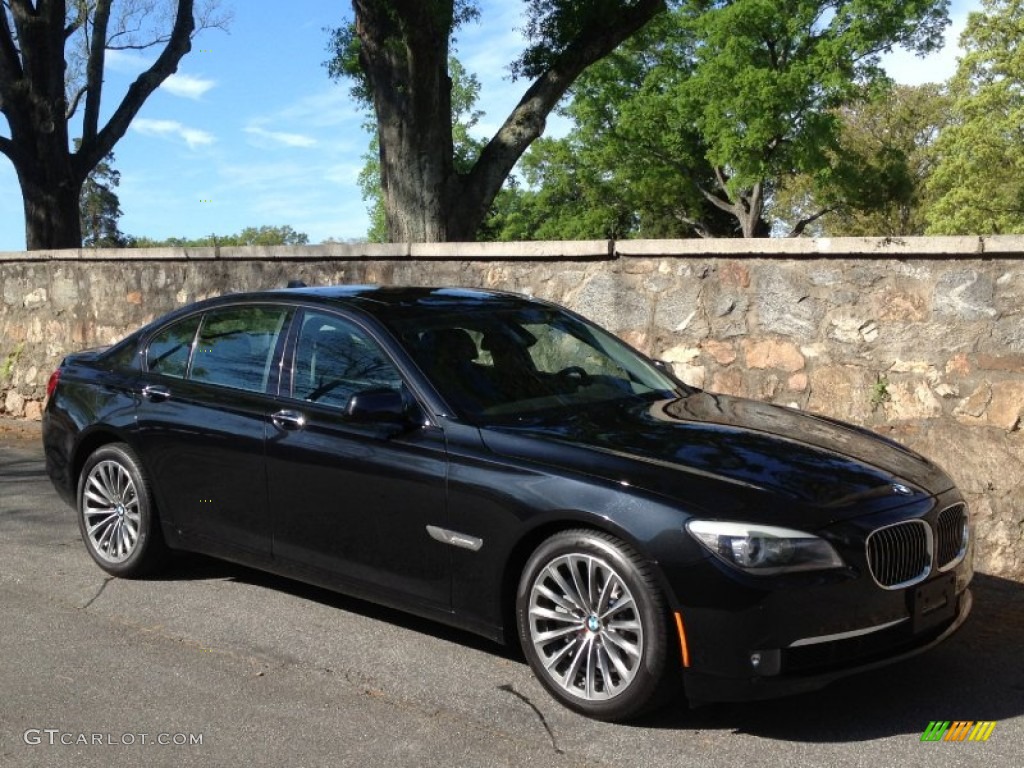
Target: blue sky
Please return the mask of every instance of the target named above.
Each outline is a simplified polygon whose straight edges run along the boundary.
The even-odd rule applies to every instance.
[[[356,179],[369,143],[362,111],[350,98],[348,84],[329,81],[325,70],[327,27],[337,27],[352,13],[346,0],[296,0],[282,13],[280,0],[223,0],[234,12],[228,32],[208,29],[197,37],[175,76],[150,97],[125,137],[115,146],[116,168],[120,171],[121,231],[156,238],[236,233],[246,226],[288,225],[308,234],[312,243],[328,239],[362,239],[369,223]],[[507,65],[521,49],[519,33],[521,2],[481,0],[482,18],[459,34],[458,56],[483,84],[479,107],[486,113],[476,129],[482,135],[491,135],[516,103],[525,85],[508,80]],[[908,84],[945,80],[955,70],[956,43],[968,11],[980,8],[980,0],[954,0],[945,51],[925,60],[897,52],[886,61],[890,75]],[[0,252],[24,249],[24,223],[17,179],[7,159],[0,156]],[[135,76],[148,65],[145,53],[122,53],[111,57],[105,83],[105,105],[109,114]],[[6,134],[6,124],[0,119],[0,132]]]

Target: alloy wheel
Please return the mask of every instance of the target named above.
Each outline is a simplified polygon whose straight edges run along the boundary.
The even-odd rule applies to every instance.
[[[84,530],[93,551],[103,560],[110,563],[122,563],[132,554],[139,539],[141,525],[140,502],[135,485],[127,468],[112,460],[105,460],[96,464],[86,476],[82,504]]]
[[[568,694],[589,701],[603,701],[612,698],[628,687],[635,677],[642,661],[644,648],[644,633],[638,606],[623,578],[605,559],[591,554],[575,553],[555,557],[539,571],[531,586],[528,613],[530,641],[547,675]]]

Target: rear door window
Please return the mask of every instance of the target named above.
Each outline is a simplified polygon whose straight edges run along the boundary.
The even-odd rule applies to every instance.
[[[151,372],[177,378],[184,378],[188,369],[188,365],[200,319],[200,315],[194,315],[171,325],[162,330],[152,338],[147,349],[146,357],[147,369]]]
[[[276,350],[289,314],[288,307],[272,306],[241,306],[213,310],[205,314],[198,336],[188,378],[193,381],[218,385],[256,392],[265,392],[271,382],[272,366]]]

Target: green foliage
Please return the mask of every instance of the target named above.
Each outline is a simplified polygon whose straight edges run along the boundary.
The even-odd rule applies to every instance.
[[[688,0],[652,24],[637,39],[586,72],[573,89],[573,103],[567,110],[577,124],[569,141],[581,167],[572,180],[599,178],[618,203],[609,214],[606,196],[586,190],[594,209],[604,206],[606,227],[622,227],[621,211],[630,211],[628,232],[659,231],[679,237],[680,232],[714,235],[767,232],[761,206],[770,205],[786,181],[803,175],[806,201],[829,190],[831,207],[840,191],[848,204],[867,197],[868,184],[852,188],[849,181],[871,169],[861,160],[843,160],[838,109],[883,89],[887,82],[878,64],[880,54],[897,44],[923,53],[938,47],[946,20],[946,0],[735,0],[724,2]]]
[[[527,48],[518,60],[512,64],[512,72],[515,77],[535,78],[549,68],[555,65],[559,58],[573,43],[588,36],[590,31],[600,27],[602,20],[613,17],[622,12],[623,3],[619,0],[528,0],[526,12],[526,21],[523,30],[528,42]]]
[[[587,239],[645,237],[660,238],[693,236],[694,230],[717,234],[732,234],[732,224],[702,197],[694,179],[712,180],[713,172],[702,156],[699,138],[679,127],[664,95],[665,84],[687,76],[690,47],[672,17],[663,14],[614,52],[592,66],[575,82],[572,103],[563,110],[575,125],[568,136],[559,140],[541,139],[534,143],[519,164],[522,184],[504,190],[496,202],[485,237],[496,239]]]
[[[122,213],[118,196],[114,190],[119,186],[120,174],[114,167],[115,157],[111,151],[97,164],[85,179],[80,196],[80,214],[83,247],[110,248],[124,247],[128,238],[118,229],[118,223]]]
[[[950,100],[944,87],[936,84],[925,84],[920,86],[898,86],[875,93],[871,98],[846,105],[837,111],[839,126],[837,150],[833,154],[830,166],[814,174],[799,174],[787,179],[776,192],[773,204],[774,215],[791,227],[823,210],[830,213],[809,227],[807,233],[822,236],[917,236],[925,234],[925,215],[930,203],[927,185],[936,161],[935,141],[950,120]]]
[[[889,383],[888,378],[882,375],[878,375],[875,382],[871,388],[869,401],[872,407],[873,412],[892,399],[891,394],[888,389]]]
[[[633,215],[624,202],[615,183],[591,164],[582,161],[571,139],[556,140],[543,138],[536,141],[520,163],[526,186],[517,182],[507,186],[498,196],[480,238],[486,240],[512,241],[525,240],[565,240],[625,238],[636,228]]]
[[[939,161],[928,188],[936,199],[928,214],[928,234],[1024,234],[1024,59],[1024,3],[1019,0],[982,0],[982,11],[970,14],[960,45],[966,52],[950,85],[954,103],[954,121],[942,134],[937,143]]]
[[[276,226],[247,227],[237,234],[220,236],[215,234],[193,239],[174,237],[160,240],[144,237],[130,237],[127,246],[140,248],[151,247],[208,247],[247,246],[273,246],[304,245],[310,242],[307,234],[295,231],[290,225]]]
[[[693,75],[674,85],[672,93],[678,110],[691,121],[707,148],[706,157],[721,172],[725,182],[716,193],[732,202],[740,201],[760,181],[772,188],[794,174],[806,173],[827,182],[834,173],[839,131],[836,109],[862,97],[885,82],[878,56],[896,44],[924,53],[937,48],[947,21],[945,0],[903,0],[881,3],[871,0],[828,2],[821,0],[740,0],[715,3],[693,0],[681,7],[681,24],[698,40]]]
[[[13,371],[25,347],[25,342],[21,342],[5,357],[0,369],[0,382],[7,382],[13,374]]]

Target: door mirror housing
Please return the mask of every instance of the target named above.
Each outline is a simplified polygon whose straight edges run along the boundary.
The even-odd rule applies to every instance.
[[[344,411],[347,418],[357,423],[380,423],[401,424],[407,421],[408,411],[405,397],[400,391],[386,388],[377,388],[354,393],[350,398]]]

